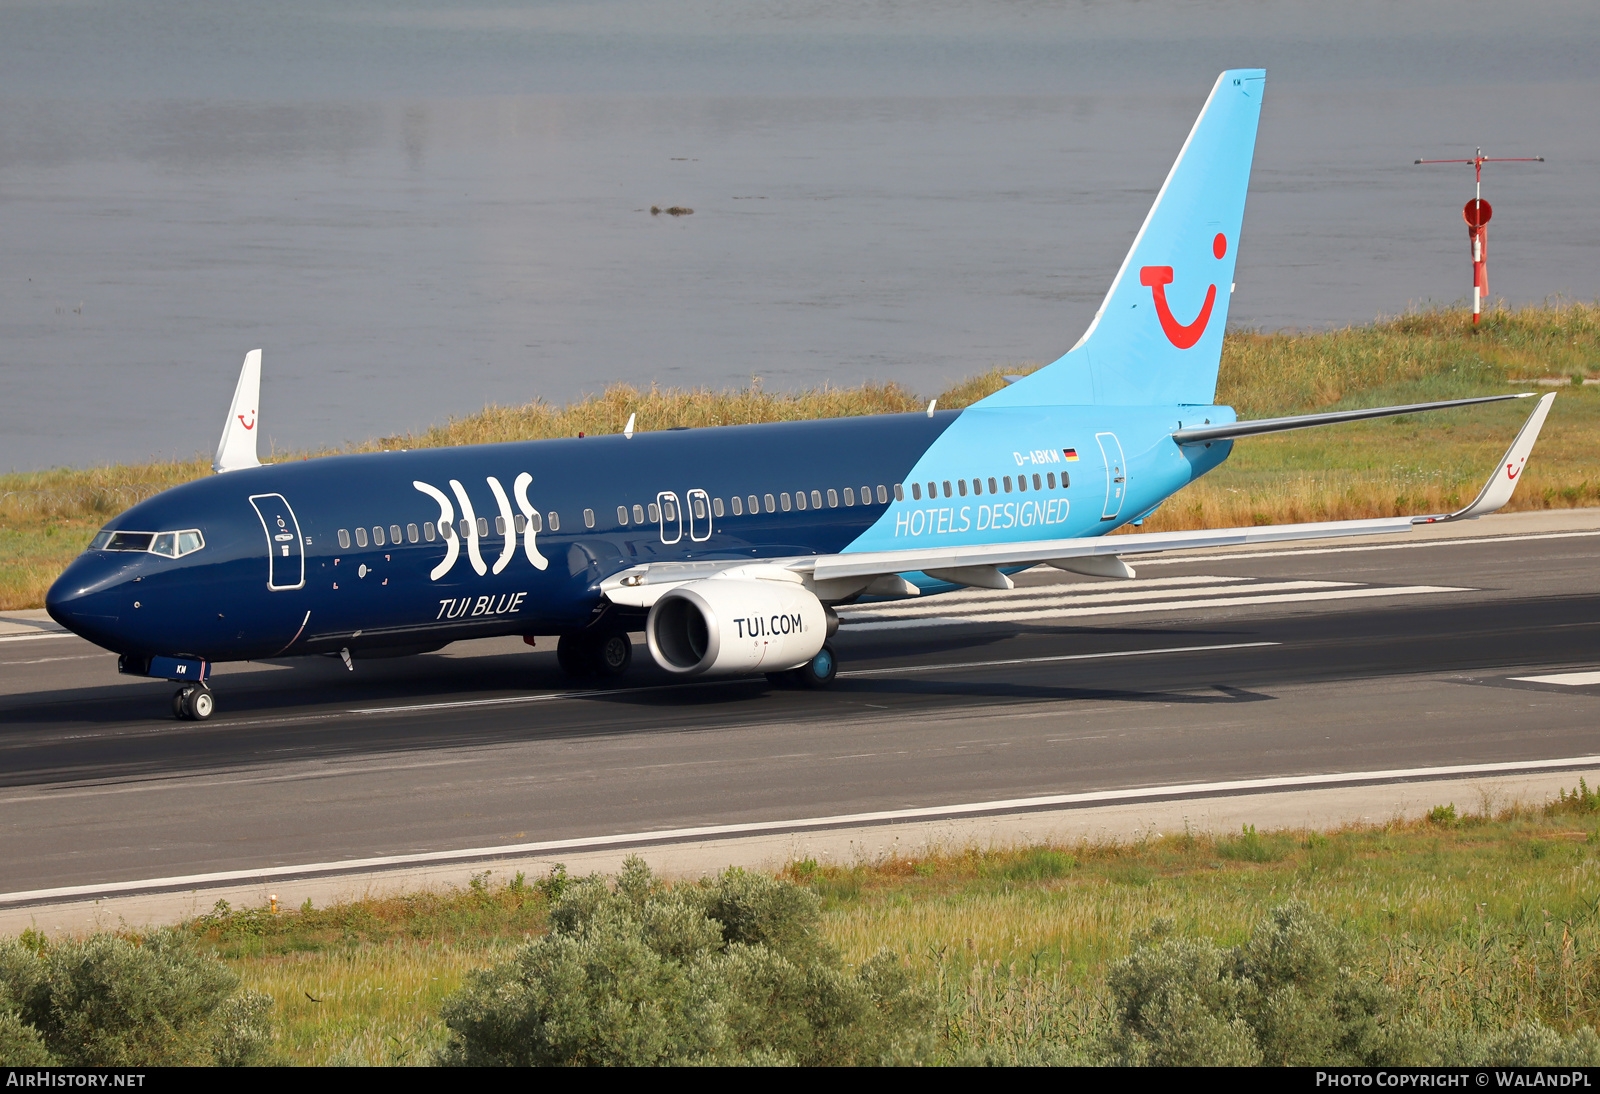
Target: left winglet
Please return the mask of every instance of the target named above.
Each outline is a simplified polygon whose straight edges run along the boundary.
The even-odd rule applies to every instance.
[[[259,466],[260,462],[257,454],[258,414],[261,350],[256,348],[246,355],[229,413],[214,459],[213,470],[218,473]]]
[[[1548,414],[1556,394],[1552,392],[1542,396],[1534,410],[1517,435],[1478,496],[1466,507],[1447,515],[1414,518],[1414,524],[1439,523],[1476,518],[1496,511],[1510,500]]]

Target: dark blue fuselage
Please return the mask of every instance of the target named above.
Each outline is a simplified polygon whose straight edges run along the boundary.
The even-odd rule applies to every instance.
[[[381,652],[434,648],[455,640],[489,635],[563,633],[583,627],[601,602],[599,584],[606,576],[640,563],[683,560],[746,559],[838,552],[886,511],[877,488],[892,489],[959,414],[947,412],[660,432],[329,457],[232,472],[185,484],[138,504],[107,525],[108,530],[156,531],[195,527],[204,534],[205,548],[183,558],[89,550],[51,588],[46,606],[59,621],[115,652],[221,661],[334,651]],[[456,563],[436,581],[429,576],[447,556],[443,536],[411,542],[410,529],[439,523],[440,506],[413,483],[429,483],[454,502],[451,480],[460,484],[487,529],[478,546],[488,572],[478,575],[460,536]],[[491,477],[508,491],[523,472],[533,477],[525,492],[544,527],[533,538],[543,569],[530,562],[522,533],[504,569],[492,571],[505,549]],[[305,569],[301,583],[293,558],[274,558],[284,572],[269,574],[270,533],[251,498],[280,496],[292,511]],[[824,505],[799,511],[787,496],[817,490]],[[857,504],[826,503],[849,487]],[[767,513],[768,494],[790,503]],[[399,526],[399,544],[387,531]]]

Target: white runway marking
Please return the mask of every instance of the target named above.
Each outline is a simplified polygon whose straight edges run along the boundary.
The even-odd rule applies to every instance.
[[[1149,656],[1167,654],[1267,647],[1281,645],[1272,641],[1253,642],[1181,647],[1066,655],[1058,655],[974,662],[903,666],[887,668],[845,671],[837,674],[842,677],[873,676],[980,668],[998,666]]]
[[[1600,685],[1600,671],[1570,673],[1518,677],[1510,678],[1517,681],[1572,686],[1581,686]]]
[[[72,632],[62,631],[41,631],[36,633],[8,635],[0,636],[0,642],[9,642],[51,638],[73,637]]]
[[[37,901],[95,897],[154,890],[180,890],[222,883],[336,873],[621,846],[696,841],[759,833],[777,833],[964,816],[1157,799],[1170,799],[1397,781],[1410,781],[1595,767],[1600,766],[1600,755],[1558,759],[1334,773],[1183,784],[1031,797],[816,817],[702,826],[302,864],[0,893],[0,905]]]
[[[1080,607],[1053,607],[1024,611],[999,611],[963,616],[945,614],[934,616],[886,617],[887,613],[871,615],[840,616],[851,632],[938,626],[1014,623],[1046,623],[1061,619],[1158,612],[1174,612],[1210,608],[1300,603],[1473,591],[1465,588],[1437,586],[1398,586],[1324,589],[1320,591],[1261,595],[1220,595],[1205,599],[1170,600],[1151,603],[1121,603]],[[1207,592],[1233,592],[1261,586],[1243,585]]]
[[[1592,537],[1600,536],[1600,531],[1581,531],[1459,538],[1445,538],[1385,544],[1316,548],[1296,548],[1223,554],[1191,552],[1181,557],[1162,557],[1136,556],[1135,561],[1139,567],[1211,561],[1350,553],[1493,543]]]

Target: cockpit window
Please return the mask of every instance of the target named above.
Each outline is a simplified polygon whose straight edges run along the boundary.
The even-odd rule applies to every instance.
[[[110,551],[137,552],[145,552],[149,550],[154,539],[154,533],[132,532],[116,532],[111,534],[110,538],[104,549]]]
[[[169,558],[181,557],[204,548],[203,534],[197,528],[174,532],[160,532],[102,531],[95,536],[90,545],[90,549],[120,552],[152,553]]]

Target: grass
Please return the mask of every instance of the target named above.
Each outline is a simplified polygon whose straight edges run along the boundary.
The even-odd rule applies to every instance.
[[[1357,935],[1368,966],[1431,1017],[1499,1028],[1533,1015],[1566,1032],[1600,1021],[1600,797],[1585,786],[1542,807],[1465,810],[1443,805],[1423,820],[1321,832],[1151,833],[1137,840],[999,850],[975,848],[851,865],[793,862],[782,872],[824,897],[824,931],[852,963],[885,949],[904,955],[938,992],[941,1058],[988,1049],[1001,1055],[1087,1036],[1107,1020],[1104,973],[1129,950],[1135,933],[1165,918],[1178,933],[1240,943],[1267,909],[1299,897]],[[437,1007],[471,969],[491,965],[544,926],[549,886],[480,876],[466,889],[352,902],[324,910],[223,910],[187,924],[254,987],[276,999],[282,1055],[291,1063],[421,1064],[446,1038]]]
[[[1515,390],[1519,379],[1600,375],[1600,305],[1560,303],[1547,306],[1491,310],[1475,333],[1465,312],[1442,310],[1415,313],[1362,326],[1312,334],[1229,332],[1224,348],[1217,398],[1250,417],[1473,396]],[[1148,531],[1438,512],[1469,501],[1525,416],[1526,404],[1495,404],[1456,411],[1269,436],[1240,442],[1226,464],[1164,505],[1143,526]],[[753,385],[731,391],[640,390],[620,385],[561,407],[538,401],[516,407],[492,406],[417,434],[375,438],[346,450],[369,451],[620,432],[631,414],[643,430],[903,412],[925,408],[928,399],[892,383],[775,394]],[[0,610],[40,607],[49,584],[105,520],[145,496],[210,472],[207,460],[0,475]],[[1600,386],[1564,389],[1510,510],[1600,505]],[[941,408],[962,408],[1002,386],[1004,373],[1028,372],[1029,366],[1006,366],[966,379],[937,395]]]

